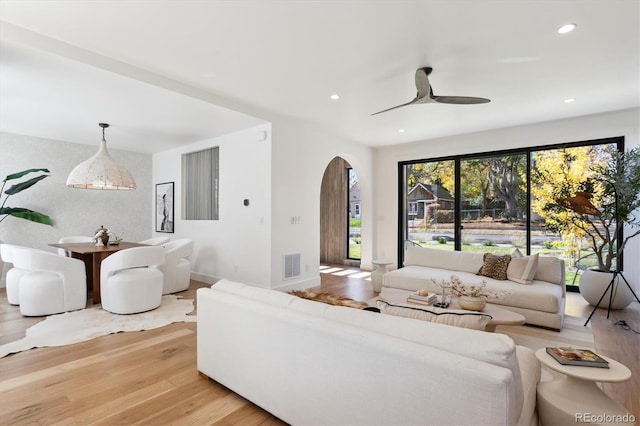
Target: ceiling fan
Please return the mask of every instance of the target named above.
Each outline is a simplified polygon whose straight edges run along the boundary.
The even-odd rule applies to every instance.
[[[477,97],[455,96],[438,96],[433,94],[433,90],[429,82],[428,77],[432,71],[432,67],[423,67],[416,70],[415,77],[415,82],[417,89],[417,94],[415,98],[409,102],[396,106],[371,114],[371,116],[409,105],[415,104],[436,103],[459,104],[477,104],[490,102],[489,99]]]

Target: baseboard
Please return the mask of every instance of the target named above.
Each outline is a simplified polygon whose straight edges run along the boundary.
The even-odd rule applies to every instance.
[[[205,274],[195,272],[191,272],[190,277],[191,280],[202,282],[209,284],[213,284],[219,280],[221,279],[218,277],[213,276]]]
[[[275,290],[287,292],[293,290],[302,290],[320,285],[321,281],[319,276],[315,277],[309,278],[293,282],[288,282],[282,285],[275,287],[271,288]]]

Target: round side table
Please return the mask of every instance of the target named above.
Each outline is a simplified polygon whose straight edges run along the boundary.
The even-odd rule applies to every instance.
[[[547,354],[545,348],[541,348],[534,353],[543,366],[565,375],[567,377],[541,382],[537,385],[537,409],[541,424],[548,425],[563,425],[581,423],[594,423],[593,419],[599,424],[608,424],[613,422],[607,419],[619,418],[624,425],[624,419],[634,418],[625,408],[610,398],[597,386],[595,382],[622,382],[628,380],[631,376],[630,370],[622,364],[610,358],[600,355],[604,359],[609,362],[609,368],[603,368],[563,365]]]
[[[376,265],[376,269],[371,273],[371,280],[374,292],[380,292],[382,287],[383,280],[383,276],[388,272],[387,266],[393,263],[387,260],[373,260],[372,264]]]

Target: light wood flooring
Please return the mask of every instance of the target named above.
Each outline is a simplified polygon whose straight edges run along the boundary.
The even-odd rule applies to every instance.
[[[10,355],[0,360],[0,425],[53,424],[76,425],[102,424],[191,425],[282,425],[282,421],[196,371],[196,323],[176,323],[154,330],[108,335],[78,344],[54,348],[41,348]],[[591,323],[597,350],[622,362],[631,368],[634,376],[629,382],[605,385],[605,391],[639,418],[640,372],[640,335],[625,330],[606,319],[605,311],[596,313]],[[328,266],[321,272],[322,284],[314,290],[329,292],[365,301],[375,296],[367,273],[355,268],[336,267],[332,274]],[[0,343],[7,343],[23,336],[26,329],[42,319],[21,317],[18,308],[7,304],[5,290],[0,288]],[[636,302],[624,311],[612,311],[616,319],[625,321],[636,330],[640,330],[640,309]],[[578,294],[569,296],[567,311],[569,315],[587,317],[591,309]],[[189,289],[179,295],[194,299],[197,288],[208,285],[193,281]]]

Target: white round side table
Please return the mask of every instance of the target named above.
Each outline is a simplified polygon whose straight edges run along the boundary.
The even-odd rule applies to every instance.
[[[622,382],[628,380],[631,376],[631,372],[625,365],[605,356],[599,355],[609,362],[609,368],[604,368],[564,365],[559,363],[547,353],[545,348],[541,348],[534,353],[542,365],[554,371],[564,374],[567,377],[540,382],[537,387],[537,409],[541,425],[562,425],[582,423],[595,423],[599,424],[620,423],[624,424],[625,420],[634,423],[633,416],[622,406],[610,398],[597,386],[595,382]]]
[[[371,273],[371,280],[374,292],[380,292],[382,287],[383,280],[383,276],[388,272],[387,266],[393,263],[387,260],[373,260],[372,264],[376,265],[376,269]]]

